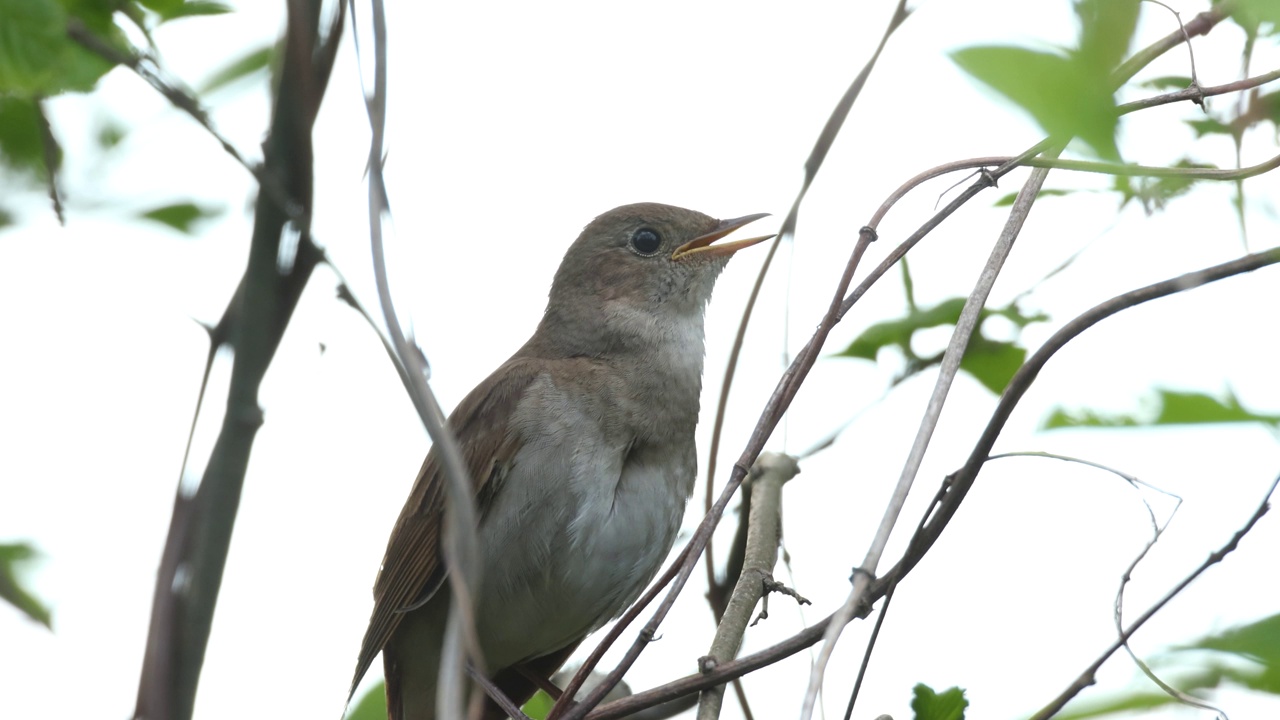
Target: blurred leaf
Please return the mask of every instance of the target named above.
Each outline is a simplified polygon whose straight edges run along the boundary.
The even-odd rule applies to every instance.
[[[1280,615],[1273,615],[1251,624],[1230,629],[1201,639],[1190,644],[1175,647],[1153,660],[1152,664],[1158,664],[1165,679],[1180,690],[1202,696],[1207,695],[1204,691],[1233,686],[1280,696]],[[1059,720],[1083,720],[1177,705],[1180,701],[1164,693],[1147,690],[1145,681],[1142,691],[1122,692],[1112,697],[1095,698],[1070,704],[1066,711],[1056,716]],[[1251,667],[1241,668],[1239,661],[1227,662],[1204,658],[1203,651],[1223,652],[1245,659]],[[1175,664],[1195,667],[1197,671],[1172,675],[1169,669]]]
[[[195,223],[201,220],[216,217],[221,214],[222,209],[205,206],[200,206],[190,202],[185,202],[160,207],[147,211],[139,213],[138,217],[155,221],[168,226],[184,234],[192,234]]]
[[[0,96],[0,158],[13,169],[32,173],[39,177],[45,177],[43,138],[39,109],[33,99]]]
[[[155,12],[160,13],[170,12],[183,4],[184,0],[138,0],[139,4]]]
[[[122,35],[112,22],[110,6],[105,3],[82,0],[0,0],[0,16],[5,20],[0,26],[0,93],[25,98],[55,95],[65,91],[87,91],[93,88],[101,76],[111,69],[112,64],[71,40],[66,31],[68,22],[73,16],[106,42],[123,48],[128,46]]]
[[[251,75],[268,70],[275,53],[275,45],[267,45],[247,53],[229,63],[209,77],[197,92],[201,94],[206,94],[222,88]]]
[[[903,317],[895,320],[885,321],[869,326],[842,351],[837,356],[875,360],[880,349],[891,346],[901,347],[910,354],[910,341],[916,331],[946,325],[954,325],[958,319],[965,302],[964,298],[952,298],[930,308],[913,310]]]
[[[960,68],[997,91],[1033,117],[1047,134],[1058,138],[1079,137],[1098,155],[1109,160],[1119,160],[1115,139],[1118,118],[1113,97],[1103,78],[1099,78],[1085,62],[1079,58],[1008,46],[977,46],[954,51],[952,58]]]
[[[114,148],[123,140],[127,133],[126,127],[110,121],[106,121],[100,126],[97,133],[96,138],[100,149],[107,150]]]
[[[1220,651],[1237,655],[1271,668],[1280,669],[1280,613],[1247,625],[1232,628],[1217,634],[1207,636],[1189,645],[1177,646],[1177,649],[1203,649]]]
[[[1202,119],[1186,120],[1187,124],[1195,131],[1197,139],[1207,135],[1220,134],[1230,136],[1235,136],[1235,131],[1229,126],[1214,118],[1200,118]]]
[[[1075,55],[1077,61],[1091,68],[1090,74],[1099,82],[1108,83],[1111,73],[1126,57],[1135,31],[1139,12],[1139,0],[1075,0],[1075,10],[1081,27],[1079,48]]]
[[[1232,19],[1246,31],[1251,37],[1260,34],[1274,34],[1280,26],[1280,0],[1236,0],[1230,14]]]
[[[0,230],[12,225],[15,223],[15,219],[12,213],[0,206]]]
[[[1044,197],[1067,196],[1076,191],[1061,189],[1043,189],[1037,193],[1037,200]],[[1009,193],[995,201],[993,207],[1011,207],[1016,199],[1018,193]]]
[[[953,687],[938,693],[923,683],[914,686],[911,705],[914,720],[963,720],[968,703],[963,690],[957,687]]]
[[[1059,138],[1078,137],[1099,157],[1117,162],[1121,157],[1115,141],[1118,119],[1110,75],[1128,52],[1136,26],[1139,0],[1076,0],[1074,6],[1080,26],[1077,48],[1060,53],[1051,53],[1011,46],[981,46],[965,48],[952,53],[953,61],[970,75],[991,87],[1029,114],[1049,135]]]
[[[344,720],[387,720],[387,714],[385,692],[385,682],[379,682],[363,695],[355,705],[349,708]]]
[[[966,352],[961,361],[961,369],[971,375],[994,394],[1001,394],[1026,359],[1027,351],[1011,342],[993,341],[976,334],[972,339]]]
[[[904,317],[874,324],[866,329],[836,356],[875,360],[880,350],[887,347],[897,347],[908,360],[909,374],[920,371],[937,361],[921,363],[910,345],[916,332],[940,326],[955,325],[964,306],[965,298],[951,298],[931,307],[910,309]],[[1002,317],[1021,330],[1032,323],[1048,321],[1048,317],[1042,313],[1026,314],[1015,303],[1003,308],[985,308],[981,311],[977,329],[961,362],[961,369],[970,374],[995,394],[1001,393],[1025,359],[1026,350],[1009,341],[992,340],[983,334],[984,323],[991,317]]]
[[[1056,407],[1043,422],[1041,428],[1047,430],[1062,428],[1089,427],[1105,428],[1148,427],[1174,425],[1254,422],[1280,428],[1280,416],[1255,413],[1242,407],[1232,392],[1222,399],[1201,393],[1186,393],[1159,389],[1155,398],[1148,403],[1154,408],[1148,412],[1110,415],[1087,409],[1070,411]]]
[[[164,4],[172,7],[157,11],[163,22],[186,17],[218,15],[231,13],[231,8],[223,3],[206,0],[187,0],[187,2],[164,2]]]
[[[1112,698],[1100,699],[1091,698],[1085,702],[1075,702],[1068,704],[1066,709],[1054,716],[1055,720],[1084,720],[1128,712],[1150,710],[1177,704],[1177,700],[1168,694],[1144,690],[1140,692],[1124,693]]]
[[[51,612],[47,607],[27,591],[19,581],[17,567],[33,559],[37,555],[30,545],[19,543],[17,544],[0,544],[0,598],[8,602],[33,620],[51,630]]]
[[[1184,176],[1169,176],[1163,177],[1138,178],[1120,183],[1118,177],[1115,186],[1122,196],[1120,207],[1124,207],[1131,200],[1138,199],[1148,214],[1164,209],[1170,201],[1187,193],[1200,180]],[[1215,169],[1213,165],[1195,162],[1184,158],[1173,164],[1175,168]]]
[[[1191,86],[1192,82],[1192,78],[1185,76],[1164,76],[1162,77],[1154,78],[1141,83],[1140,87],[1156,90],[1178,91],[1183,90]]]
[[[523,712],[533,720],[544,720],[547,716],[554,705],[554,699],[544,691],[538,690],[534,696],[522,707]]]

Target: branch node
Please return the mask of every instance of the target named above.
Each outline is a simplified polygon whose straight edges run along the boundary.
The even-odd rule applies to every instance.
[[[718,665],[718,661],[713,655],[707,655],[699,658],[698,661],[698,669],[700,674],[706,675],[714,671]]]

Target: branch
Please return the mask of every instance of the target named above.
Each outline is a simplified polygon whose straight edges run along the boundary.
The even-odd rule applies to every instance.
[[[1014,375],[965,464],[946,479],[926,513],[920,529],[913,537],[903,558],[878,581],[876,585],[885,585],[900,580],[914,567],[937,539],[955,512],[985,463],[995,442],[1015,407],[1048,361],[1069,342],[1097,323],[1122,311],[1150,301],[1192,289],[1230,277],[1280,263],[1280,247],[1247,255],[1228,262],[1185,274],[1119,295],[1098,305],[1075,318],[1060,329],[1033,354]]]
[[[1268,489],[1257,509],[1248,520],[1223,547],[1213,553],[1198,567],[1169,591],[1123,631],[1115,641],[1058,696],[1033,716],[1030,720],[1047,720],[1062,709],[1066,703],[1095,681],[1095,673],[1107,659],[1127,643],[1134,633],[1153,617],[1176,596],[1213,565],[1218,563],[1237,548],[1239,543],[1268,511],[1270,499],[1280,483],[1280,476],[1276,477]]]
[[[256,394],[301,294],[321,256],[312,242],[307,222],[312,200],[312,161],[311,130],[325,90],[345,15],[341,10],[335,16],[324,43],[319,43],[319,3],[294,0],[289,6],[285,55],[269,136],[264,145],[265,165],[262,171],[277,181],[287,201],[263,187],[259,194],[247,268],[232,299],[211,335],[212,344],[205,380],[216,353],[225,348],[234,353],[226,411],[214,449],[194,494],[188,493],[185,461],[157,581],[135,715],[141,719],[188,720],[191,714],[253,439],[263,420]],[[299,235],[293,252],[283,241],[291,224]]]
[[[781,487],[800,471],[794,458],[776,453],[763,453],[753,467],[750,480],[752,497],[743,567],[716,633],[708,655],[699,660],[699,666],[703,671],[712,670],[718,663],[736,658],[755,606],[768,591],[777,557],[778,545],[781,534]],[[725,688],[721,685],[703,691],[699,704],[697,720],[715,720],[719,715]]]
[[[73,18],[68,21],[66,31],[69,38],[111,63],[121,65],[130,69],[177,108],[191,117],[220,144],[223,150],[254,176],[261,190],[271,195],[275,203],[294,221],[304,221],[302,207],[290,196],[279,178],[264,167],[253,164],[224,136],[213,125],[211,120],[197,98],[161,78],[158,69],[154,70],[148,65],[156,65],[155,59],[131,52],[122,52],[92,32],[79,19]]]
[[[866,604],[874,603],[913,569],[944,528],[968,489],[1013,409],[1048,360],[1068,342],[1100,321],[1130,307],[1230,277],[1280,263],[1280,247],[1176,277],[1123,294],[1101,304],[1073,320],[1046,342],[1022,367],[1011,382],[965,466],[948,477],[921,524],[921,528],[911,540],[905,557],[871,584]],[[832,614],[789,638],[761,651],[717,666],[712,672],[691,675],[604,705],[589,714],[587,720],[610,720],[623,717],[648,707],[738,678],[800,652],[818,642],[834,618]]]
[[[1024,223],[1048,173],[1045,168],[1033,171],[1019,193],[1004,228],[983,270],[958,319],[942,361],[941,369],[909,455],[877,532],[862,564],[855,573],[852,591],[824,635],[824,645],[812,667],[809,684],[800,713],[801,720],[807,720],[811,717],[829,660],[844,626],[851,620],[859,606],[866,601],[872,579],[916,477],[962,359],[978,322],[979,315]]]
[[[706,491],[704,501],[704,515],[712,511],[713,487],[729,393],[732,385],[748,325],[765,278],[778,248],[783,241],[793,239],[800,206],[856,100],[874,68],[891,35],[910,16],[904,0],[899,0],[877,48],[847,89],[832,111],[804,165],[804,178],[800,189],[762,264],[744,309],[726,367],[713,423],[706,478]],[[709,587],[714,591],[716,585],[711,536],[706,539],[706,569]],[[713,601],[713,612],[719,622],[719,612]]]
[[[442,549],[452,597],[443,644],[444,658],[437,701],[439,713],[445,717],[464,717],[467,700],[464,668],[483,663],[475,628],[472,599],[479,580],[477,517],[474,502],[474,487],[457,441],[446,425],[446,419],[428,383],[429,370],[422,350],[404,334],[395,309],[388,277],[381,220],[389,211],[383,168],[387,89],[387,32],[384,4],[379,0],[372,0],[372,12],[374,43],[374,90],[367,94],[366,104],[372,133],[368,157],[369,179],[369,225],[376,286],[397,368],[418,414],[439,453],[446,481],[446,521]]]

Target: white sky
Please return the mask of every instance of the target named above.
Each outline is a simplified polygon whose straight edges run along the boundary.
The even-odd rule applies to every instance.
[[[394,214],[394,286],[432,363],[434,389],[450,408],[532,332],[563,249],[595,214],[641,199],[684,205],[721,217],[788,210],[815,134],[877,40],[893,2],[871,3],[567,5],[391,4],[390,189]],[[54,608],[54,634],[0,609],[0,717],[126,717],[133,707],[153,584],[207,345],[196,321],[215,321],[241,271],[249,238],[251,179],[203,133],[132,75],[117,70],[94,95],[55,101],[54,123],[67,148],[68,227],[59,229],[37,193],[19,207],[21,227],[0,234],[0,334],[8,343],[0,385],[0,541],[30,540],[45,554],[30,583]],[[318,269],[261,392],[267,420],[256,441],[197,704],[197,718],[338,717],[386,536],[429,443],[373,333],[333,295],[334,274]],[[898,592],[855,717],[907,716],[912,684],[967,687],[974,718],[1023,717],[1060,692],[1110,641],[1114,588],[1149,531],[1140,498],[1113,476],[1049,460],[1015,459],[990,465],[940,544]],[[1043,450],[1086,457],[1137,475],[1186,499],[1175,523],[1130,585],[1127,617],[1134,617],[1229,537],[1251,512],[1280,465],[1276,437],[1257,427],[1036,434],[1035,427],[1055,404],[1132,411],[1153,385],[1238,394],[1247,407],[1276,413],[1274,309],[1280,295],[1273,268],[1131,311],[1092,330],[1052,361],[1011,421],[996,450]],[[796,244],[783,248],[761,300],[733,397],[717,486],[723,483],[789,353],[802,345],[824,308],[858,229],[900,181],[941,162],[977,155],[1014,154],[1040,139],[1036,128],[957,72],[945,52],[981,42],[1069,44],[1075,31],[1066,1],[925,2],[892,41],[803,207]],[[775,597],[770,620],[749,631],[744,651],[760,649],[829,613],[843,598],[901,466],[934,376],[915,378],[878,403],[895,363],[821,359],[769,448],[800,452],[852,416],[859,417],[833,448],[808,460],[786,492],[785,541],[792,563],[776,573],[815,603],[802,611]],[[1032,347],[1076,313],[1118,292],[1237,256],[1241,249],[1227,186],[1206,186],[1152,218],[1104,193],[1049,199],[1035,208],[992,299],[1004,305],[1082,247],[1090,248],[1072,268],[1037,287],[1023,306],[1054,318],[1025,335]],[[373,300],[362,173],[368,133],[351,43],[345,44],[317,129],[317,236],[366,303]],[[1277,611],[1272,576],[1280,522],[1267,516],[1238,551],[1173,603],[1134,642],[1142,655]],[[1004,219],[990,203],[1026,178],[1018,172],[952,218],[912,255],[918,298],[924,304],[967,293]],[[174,22],[156,35],[170,71],[195,86],[229,58],[277,37],[280,3],[242,3],[233,16]],[[960,465],[995,400],[967,377],[955,387],[890,560],[943,475]],[[628,679],[643,688],[693,671],[713,632],[700,587],[693,584]],[[1230,165],[1228,144],[1193,141],[1178,122],[1193,111],[1169,106],[1126,121],[1121,146],[1129,160],[1161,165],[1183,156]],[[705,408],[712,408],[738,315],[764,251],[741,253],[721,279],[709,316]],[[797,713],[810,657],[803,653],[751,679],[748,691],[759,718]],[[266,124],[266,90],[257,86],[213,97],[216,125],[252,156]],[[191,197],[228,210],[196,240],[128,219],[131,211]],[[915,192],[881,225],[877,259],[927,217],[949,179]],[[1203,83],[1236,79],[1240,33],[1224,27],[1195,46]],[[857,622],[847,631],[828,675],[827,716],[841,715],[867,630]],[[886,280],[834,333],[831,353],[869,324],[903,311],[900,285]],[[1276,242],[1275,175],[1251,181],[1250,228],[1255,249]],[[97,125],[111,117],[133,131],[109,159],[83,152]],[[1233,718],[1280,716],[1280,703],[1225,694],[1219,699]],[[1137,671],[1117,657],[1088,696],[1124,687]],[[1172,29],[1167,15],[1144,4],[1142,45]],[[1104,188],[1107,180],[1052,173],[1048,187]],[[1186,53],[1176,51],[1143,75],[1185,74]],[[1275,152],[1266,133],[1248,138],[1246,165]],[[685,524],[700,519],[700,489]],[[1175,3],[1189,19],[1203,4]]]

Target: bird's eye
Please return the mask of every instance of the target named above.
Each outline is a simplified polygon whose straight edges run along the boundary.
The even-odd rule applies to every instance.
[[[661,244],[661,238],[657,232],[648,228],[641,228],[635,232],[631,238],[629,245],[634,252],[642,256],[648,257],[657,253]]]

